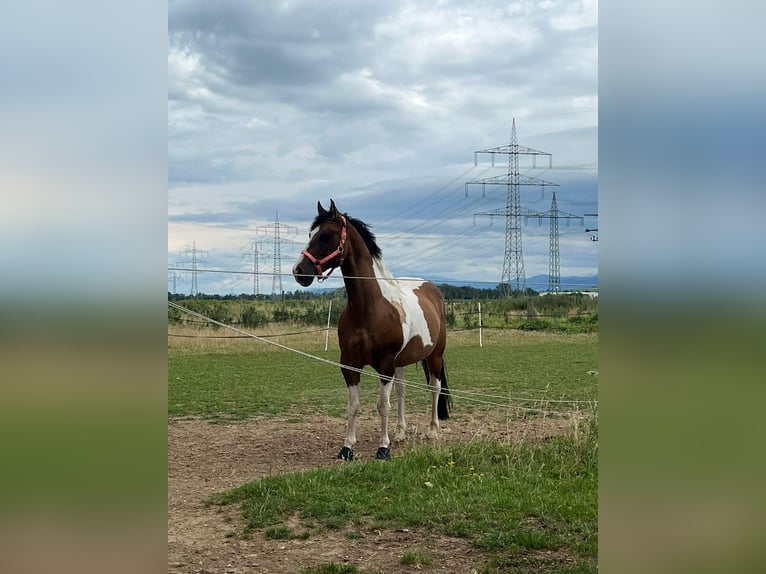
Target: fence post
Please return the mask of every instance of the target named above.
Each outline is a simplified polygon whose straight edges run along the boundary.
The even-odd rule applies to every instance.
[[[331,316],[332,304],[332,298],[329,305],[327,321],[326,334],[325,347],[325,351],[328,351],[328,346],[329,332]]]
[[[481,303],[479,301],[478,306],[478,312],[479,318],[478,316],[479,330],[479,338],[480,348],[483,348],[482,327]]]

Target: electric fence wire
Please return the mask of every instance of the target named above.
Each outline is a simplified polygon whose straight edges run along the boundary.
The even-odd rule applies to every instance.
[[[271,340],[265,337],[259,336],[216,320],[177,304],[171,301],[167,301],[169,306],[215,325],[231,330],[245,336],[292,353],[336,367],[356,372],[362,375],[390,382],[396,381],[415,389],[430,391],[429,385],[384,375],[374,372],[346,365],[293,348]],[[560,415],[563,411],[551,411],[539,408],[499,403],[476,397],[499,398],[510,401],[526,402],[552,403],[554,400],[540,399],[531,399],[509,398],[497,395],[488,395],[455,389],[449,389],[449,394],[465,400],[497,407],[510,408],[523,411],[540,413],[546,415]],[[597,401],[562,400],[554,402],[572,404],[586,403],[596,405]]]

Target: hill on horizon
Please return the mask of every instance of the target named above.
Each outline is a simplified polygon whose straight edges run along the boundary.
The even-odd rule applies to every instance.
[[[598,289],[598,275],[591,276],[564,276],[560,277],[560,283],[562,290],[568,291],[571,290]],[[499,283],[478,282],[467,280],[463,281],[459,280],[448,279],[441,277],[432,277],[428,279],[438,285],[444,283],[456,286],[466,286],[478,289],[494,289]],[[542,292],[547,290],[549,279],[547,273],[526,278],[527,286],[538,292]],[[309,291],[319,293],[333,291],[338,288],[315,287],[309,289]]]

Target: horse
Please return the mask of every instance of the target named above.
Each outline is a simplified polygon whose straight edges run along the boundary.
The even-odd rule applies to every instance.
[[[443,295],[436,285],[423,279],[394,278],[382,260],[382,252],[368,224],[339,211],[331,198],[329,211],[317,201],[317,214],[310,228],[309,241],[293,268],[294,279],[302,286],[308,287],[316,277],[320,283],[337,268],[341,269],[347,294],[347,304],[340,316],[338,326],[341,370],[347,386],[347,429],[344,444],[336,458],[353,461],[356,439],[356,422],[359,411],[359,394],[360,372],[342,367],[349,366],[360,370],[369,364],[382,376],[377,409],[380,416],[380,440],[375,459],[390,460],[390,443],[388,431],[388,419],[392,386],[396,387],[398,416],[395,441],[404,440],[406,435],[404,367],[421,361],[431,395],[431,415],[427,438],[438,439],[440,420],[448,419],[452,401],[448,387],[443,354],[446,347],[446,321]]]

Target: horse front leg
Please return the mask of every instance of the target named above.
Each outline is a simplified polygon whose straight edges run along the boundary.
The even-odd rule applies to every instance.
[[[343,369],[342,371],[347,385],[347,392],[348,396],[347,407],[347,429],[344,444],[337,456],[338,459],[345,460],[353,460],[354,456],[353,449],[357,441],[356,434],[356,423],[359,412],[359,385],[360,377],[359,373]]]
[[[381,460],[390,460],[390,443],[388,431],[388,417],[390,410],[390,395],[393,384],[392,376],[395,371],[390,375],[386,372],[382,372],[380,391],[377,407],[380,417],[380,436],[379,447],[374,458]]]

